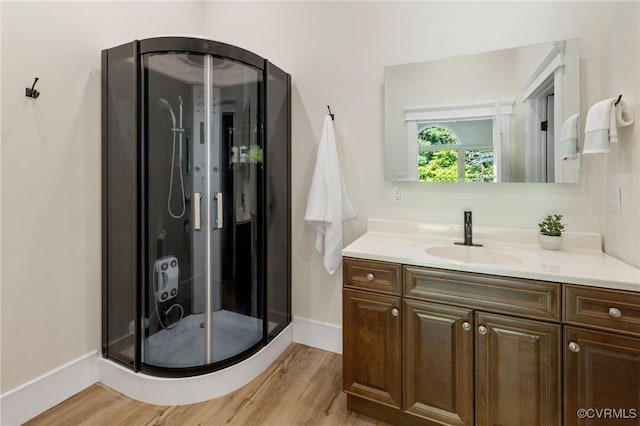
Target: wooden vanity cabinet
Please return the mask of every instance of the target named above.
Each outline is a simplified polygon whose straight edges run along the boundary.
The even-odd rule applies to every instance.
[[[473,311],[470,309],[404,299],[403,305],[403,317],[404,344],[403,348],[404,368],[403,372],[404,394],[404,409],[406,413],[446,425],[474,425],[473,384],[474,380]]]
[[[401,408],[402,389],[401,364],[401,318],[399,314],[400,297],[367,293],[355,290],[343,290],[343,322],[349,326],[343,327],[343,388],[346,393],[355,395],[395,408]]]
[[[394,274],[399,265],[344,258],[343,375],[349,409],[398,425],[418,424],[435,425],[561,425],[560,284],[405,266],[397,279]],[[401,324],[394,315],[394,308],[398,310]],[[403,286],[394,285],[400,275]],[[385,283],[375,282],[383,275]]]
[[[458,305],[473,315],[467,323],[474,327],[468,338],[473,340],[466,354],[475,365],[475,373],[465,377],[471,387],[475,383],[475,389],[468,393],[459,388],[455,397],[475,407],[475,412],[464,418],[465,423],[445,419],[444,424],[509,425],[561,425],[561,363],[560,284],[554,283],[409,266],[405,266],[403,277],[405,303],[408,298],[418,298],[440,303],[434,305],[444,308]],[[430,420],[441,420],[426,413],[414,412]],[[439,346],[430,345],[422,348],[427,351]],[[406,360],[413,356],[404,352],[406,374]],[[407,375],[405,374],[404,390],[408,389]],[[451,362],[455,363],[459,359],[451,355]],[[405,326],[405,346],[407,337],[407,327]],[[439,337],[431,331],[433,340]],[[409,349],[415,352],[417,344]],[[435,384],[424,383],[425,388]]]
[[[401,302],[400,294],[401,290],[400,265],[374,261],[345,259],[343,263],[343,280],[344,284],[343,297],[343,339],[343,388],[346,393],[389,407],[400,409],[402,405],[401,347],[402,341],[402,318],[400,314]]]
[[[561,325],[481,312],[476,314],[476,340],[475,344],[476,366],[475,398],[476,404],[476,426],[508,425],[533,426],[561,424]]]
[[[640,339],[574,327],[568,326],[565,328],[564,345],[564,413],[565,425],[593,425],[622,426],[640,423]],[[606,415],[604,411],[587,413],[591,418],[579,418],[579,409],[613,410]]]
[[[632,292],[566,285],[564,289],[565,301],[564,317],[565,321],[563,346],[564,358],[564,420],[566,425],[621,425],[640,424],[640,294]],[[578,409],[602,410],[598,412],[591,411],[586,413],[590,418],[579,418]],[[604,409],[610,410],[607,414]]]

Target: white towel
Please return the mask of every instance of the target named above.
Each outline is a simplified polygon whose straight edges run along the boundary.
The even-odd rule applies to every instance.
[[[323,263],[328,273],[333,274],[341,264],[343,243],[342,221],[356,216],[342,179],[335,139],[332,119],[328,114],[325,119],[323,130],[318,149],[316,163],[307,202],[307,206],[304,219],[316,230],[316,249],[323,257]]]
[[[609,154],[609,144],[618,143],[617,130],[618,127],[624,127],[632,124],[634,120],[631,110],[622,99],[616,106],[615,103],[617,98],[612,98],[598,102],[591,107],[588,112],[585,124],[585,136],[583,154]]]
[[[579,124],[579,119],[580,113],[571,116],[565,120],[561,127],[560,150],[560,155],[562,160],[574,159],[577,158],[577,142],[579,131],[578,132]]]

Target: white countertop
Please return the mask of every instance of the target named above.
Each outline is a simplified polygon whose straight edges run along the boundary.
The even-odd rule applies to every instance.
[[[563,233],[563,248],[558,251],[545,250],[538,246],[536,230],[529,230],[505,228],[474,227],[473,244],[483,244],[484,248],[459,246],[454,246],[454,241],[462,241],[463,229],[460,225],[423,224],[411,222],[369,219],[368,232],[343,249],[342,256],[461,271],[583,285],[640,292],[640,270],[602,252],[600,235],[592,233]],[[463,256],[458,260],[452,260],[429,254],[434,249],[448,251],[455,250]],[[496,264],[488,260],[477,263],[471,260],[479,250],[495,254],[498,260]]]

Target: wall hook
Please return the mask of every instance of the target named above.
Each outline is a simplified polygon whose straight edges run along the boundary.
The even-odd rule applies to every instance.
[[[614,106],[617,106],[620,102],[622,98],[622,94],[621,93],[616,101],[615,100]]]
[[[35,84],[38,82],[39,78],[37,77],[36,76],[33,84],[31,88],[25,88],[25,95],[28,97],[34,98],[35,99],[39,97],[40,94],[41,93],[36,90],[35,89]]]
[[[330,116],[333,122],[334,118],[335,115],[332,113],[329,105],[327,105],[327,108]]]

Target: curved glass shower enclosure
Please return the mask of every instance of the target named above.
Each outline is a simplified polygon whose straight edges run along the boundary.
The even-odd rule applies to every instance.
[[[137,370],[158,375],[178,376],[206,373],[240,361],[261,348],[290,323],[290,76],[263,58],[237,47],[202,39],[171,37],[141,40],[103,51],[103,355]]]

